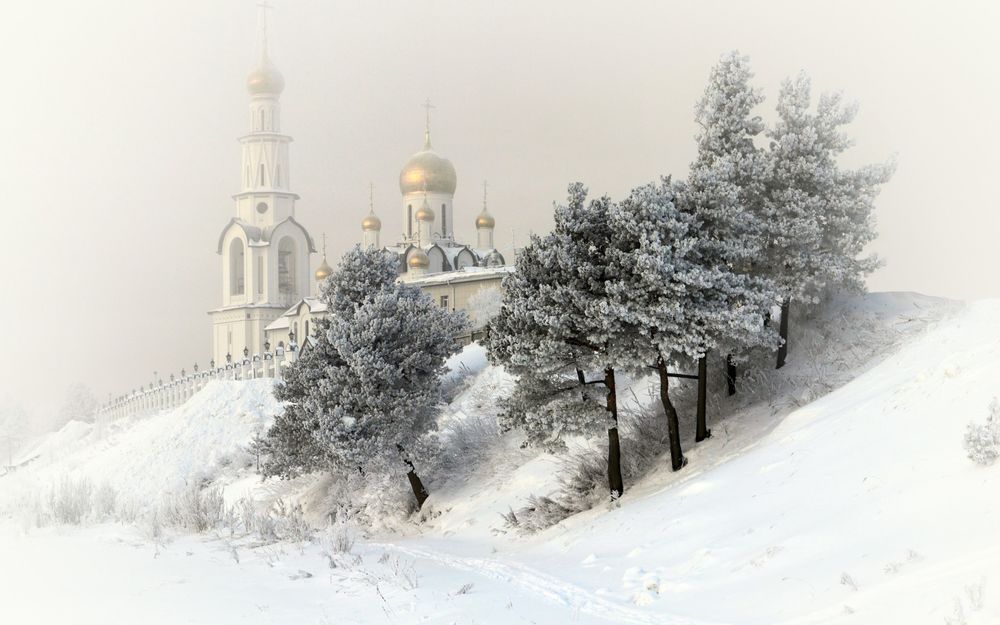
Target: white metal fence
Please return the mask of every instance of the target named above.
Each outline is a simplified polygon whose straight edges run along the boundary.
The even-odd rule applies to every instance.
[[[229,362],[222,366],[215,366],[214,360],[209,370],[199,370],[197,364],[191,372],[182,369],[179,375],[170,374],[168,380],[158,379],[148,385],[111,399],[98,411],[98,417],[104,420],[111,420],[178,407],[213,380],[247,380],[267,378],[282,378],[282,370],[297,359],[298,350],[278,348],[277,350]]]

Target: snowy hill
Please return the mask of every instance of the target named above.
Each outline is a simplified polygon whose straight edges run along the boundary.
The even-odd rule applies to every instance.
[[[1000,546],[993,540],[1000,525],[1000,467],[981,467],[968,460],[960,445],[966,422],[984,420],[1000,366],[1000,300],[962,306],[910,294],[880,294],[843,301],[828,311],[818,332],[793,344],[789,366],[757,383],[767,392],[745,393],[714,403],[713,437],[695,448],[686,440],[690,465],[683,472],[653,471],[630,487],[620,504],[603,504],[526,538],[508,530],[500,516],[532,495],[556,491],[562,459],[518,447],[516,434],[500,438],[492,448],[469,456],[469,471],[432,483],[424,521],[371,532],[348,549],[341,533],[323,532],[315,542],[262,544],[251,537],[178,535],[166,541],[128,525],[30,528],[25,506],[61,479],[90,480],[140,504],[192,483],[225,485],[227,500],[247,491],[260,500],[281,496],[309,500],[323,483],[315,480],[259,484],[246,444],[279,408],[265,384],[214,384],[176,411],[101,430],[76,424],[23,452],[37,459],[17,473],[0,478],[0,507],[11,519],[0,523],[2,613],[39,622],[146,623],[647,623],[670,624],[943,623],[977,625],[1000,622]],[[497,396],[511,381],[472,347],[454,361],[454,396],[441,425],[459,437],[462,423],[491,420]],[[642,403],[645,380],[633,384],[634,401]],[[56,590],[67,593],[59,605],[46,599]]]

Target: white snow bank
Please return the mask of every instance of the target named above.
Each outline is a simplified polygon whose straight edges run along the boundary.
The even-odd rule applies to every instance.
[[[0,526],[0,549],[20,564],[0,569],[0,585],[9,592],[4,614],[58,620],[58,604],[41,600],[63,586],[76,622],[275,623],[541,622],[772,625],[880,623],[985,625],[1000,622],[1000,548],[995,539],[1000,522],[1000,464],[985,468],[968,461],[960,443],[967,422],[984,420],[991,397],[1000,394],[1000,301],[978,302],[938,323],[955,305],[913,294],[880,294],[837,303],[829,312],[823,369],[813,370],[817,355],[792,344],[789,363],[778,378],[819,384],[818,390],[744,404],[741,394],[721,407],[735,410],[726,423],[714,422],[712,439],[687,450],[691,465],[676,475],[665,468],[630,486],[619,505],[602,505],[527,539],[503,532],[499,514],[531,493],[544,494],[554,487],[558,459],[518,448],[516,435],[502,438],[490,457],[432,489],[432,516],[411,538],[380,537],[381,543],[359,542],[354,563],[331,568],[318,547],[253,549],[221,540],[184,539],[154,548],[126,529],[49,529],[25,536],[9,526]],[[136,493],[147,493],[207,474],[230,475],[226,465],[276,409],[264,387],[248,392],[218,388],[180,410],[129,426],[101,441],[65,433],[67,453],[24,471],[17,480],[38,480],[70,471],[132,485]],[[444,429],[491,414],[510,379],[469,351],[470,373],[456,380],[455,398],[440,423]],[[108,569],[107,583],[89,583],[95,559]],[[12,482],[0,477],[0,498]]]

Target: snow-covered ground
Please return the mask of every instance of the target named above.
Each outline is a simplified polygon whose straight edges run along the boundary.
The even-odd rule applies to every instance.
[[[526,538],[505,529],[500,513],[522,505],[526,495],[555,491],[559,459],[518,448],[516,436],[508,436],[467,472],[431,486],[424,522],[360,537],[349,552],[338,551],[332,529],[312,542],[262,545],[252,537],[213,534],[156,536],[141,527],[114,524],[34,528],[25,505],[65,476],[107,485],[122,497],[148,501],[198,480],[224,486],[229,500],[245,492],[259,499],[313,492],[317,483],[258,484],[245,446],[278,408],[265,385],[214,384],[179,410],[104,429],[74,424],[21,453],[28,466],[0,479],[0,558],[0,623],[310,623],[592,623],[707,624],[919,623],[981,625],[1000,622],[1000,467],[980,467],[967,459],[960,443],[967,422],[984,420],[1000,370],[1000,300],[961,306],[915,295],[878,294],[841,303],[826,323],[843,337],[826,345],[822,355],[792,348],[790,365],[768,380],[777,391],[765,401],[738,397],[719,407],[732,413],[725,422],[713,424],[713,438],[688,451],[690,466],[678,474],[657,470],[629,488],[619,505],[604,504]],[[466,379],[447,413],[450,422],[492,414],[495,396],[511,382],[474,348],[462,354]],[[827,369],[814,366],[823,355]]]

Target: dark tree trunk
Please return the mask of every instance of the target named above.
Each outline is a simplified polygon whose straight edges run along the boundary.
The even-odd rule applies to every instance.
[[[397,449],[401,456],[403,461],[408,468],[407,477],[409,484],[416,499],[418,511],[429,496],[429,495],[420,478],[415,471],[415,468],[412,462],[407,456],[405,450],[402,445],[397,444]]]
[[[737,391],[736,384],[737,370],[731,354],[726,357],[726,371],[727,393],[730,396],[735,395]]]
[[[617,426],[618,418],[615,373],[614,368],[606,368],[605,373],[605,384],[607,392],[606,408],[614,424],[608,431],[609,448],[608,457],[608,470],[609,488],[612,498],[622,497],[624,491],[624,487],[621,469],[621,454],[619,434]]]
[[[707,403],[706,399],[707,391],[707,354],[699,359],[698,364],[698,379],[696,425],[696,436],[695,441],[700,442],[711,436],[711,430],[707,428]]]
[[[687,464],[687,460],[683,455],[680,438],[678,414],[669,397],[669,380],[666,362],[661,356],[657,361],[657,369],[659,374],[660,390],[660,398],[666,417],[668,429],[669,446],[671,457],[672,471],[678,471]]]
[[[780,369],[785,365],[788,348],[788,329],[789,317],[790,301],[786,299],[782,302],[781,309],[781,314],[779,328],[779,333],[782,342],[778,349],[777,354],[776,369]]]
[[[418,475],[416,473],[412,464],[408,460],[407,463],[409,470],[407,473],[407,477],[412,490],[416,498],[418,510],[421,509],[429,495]]]

